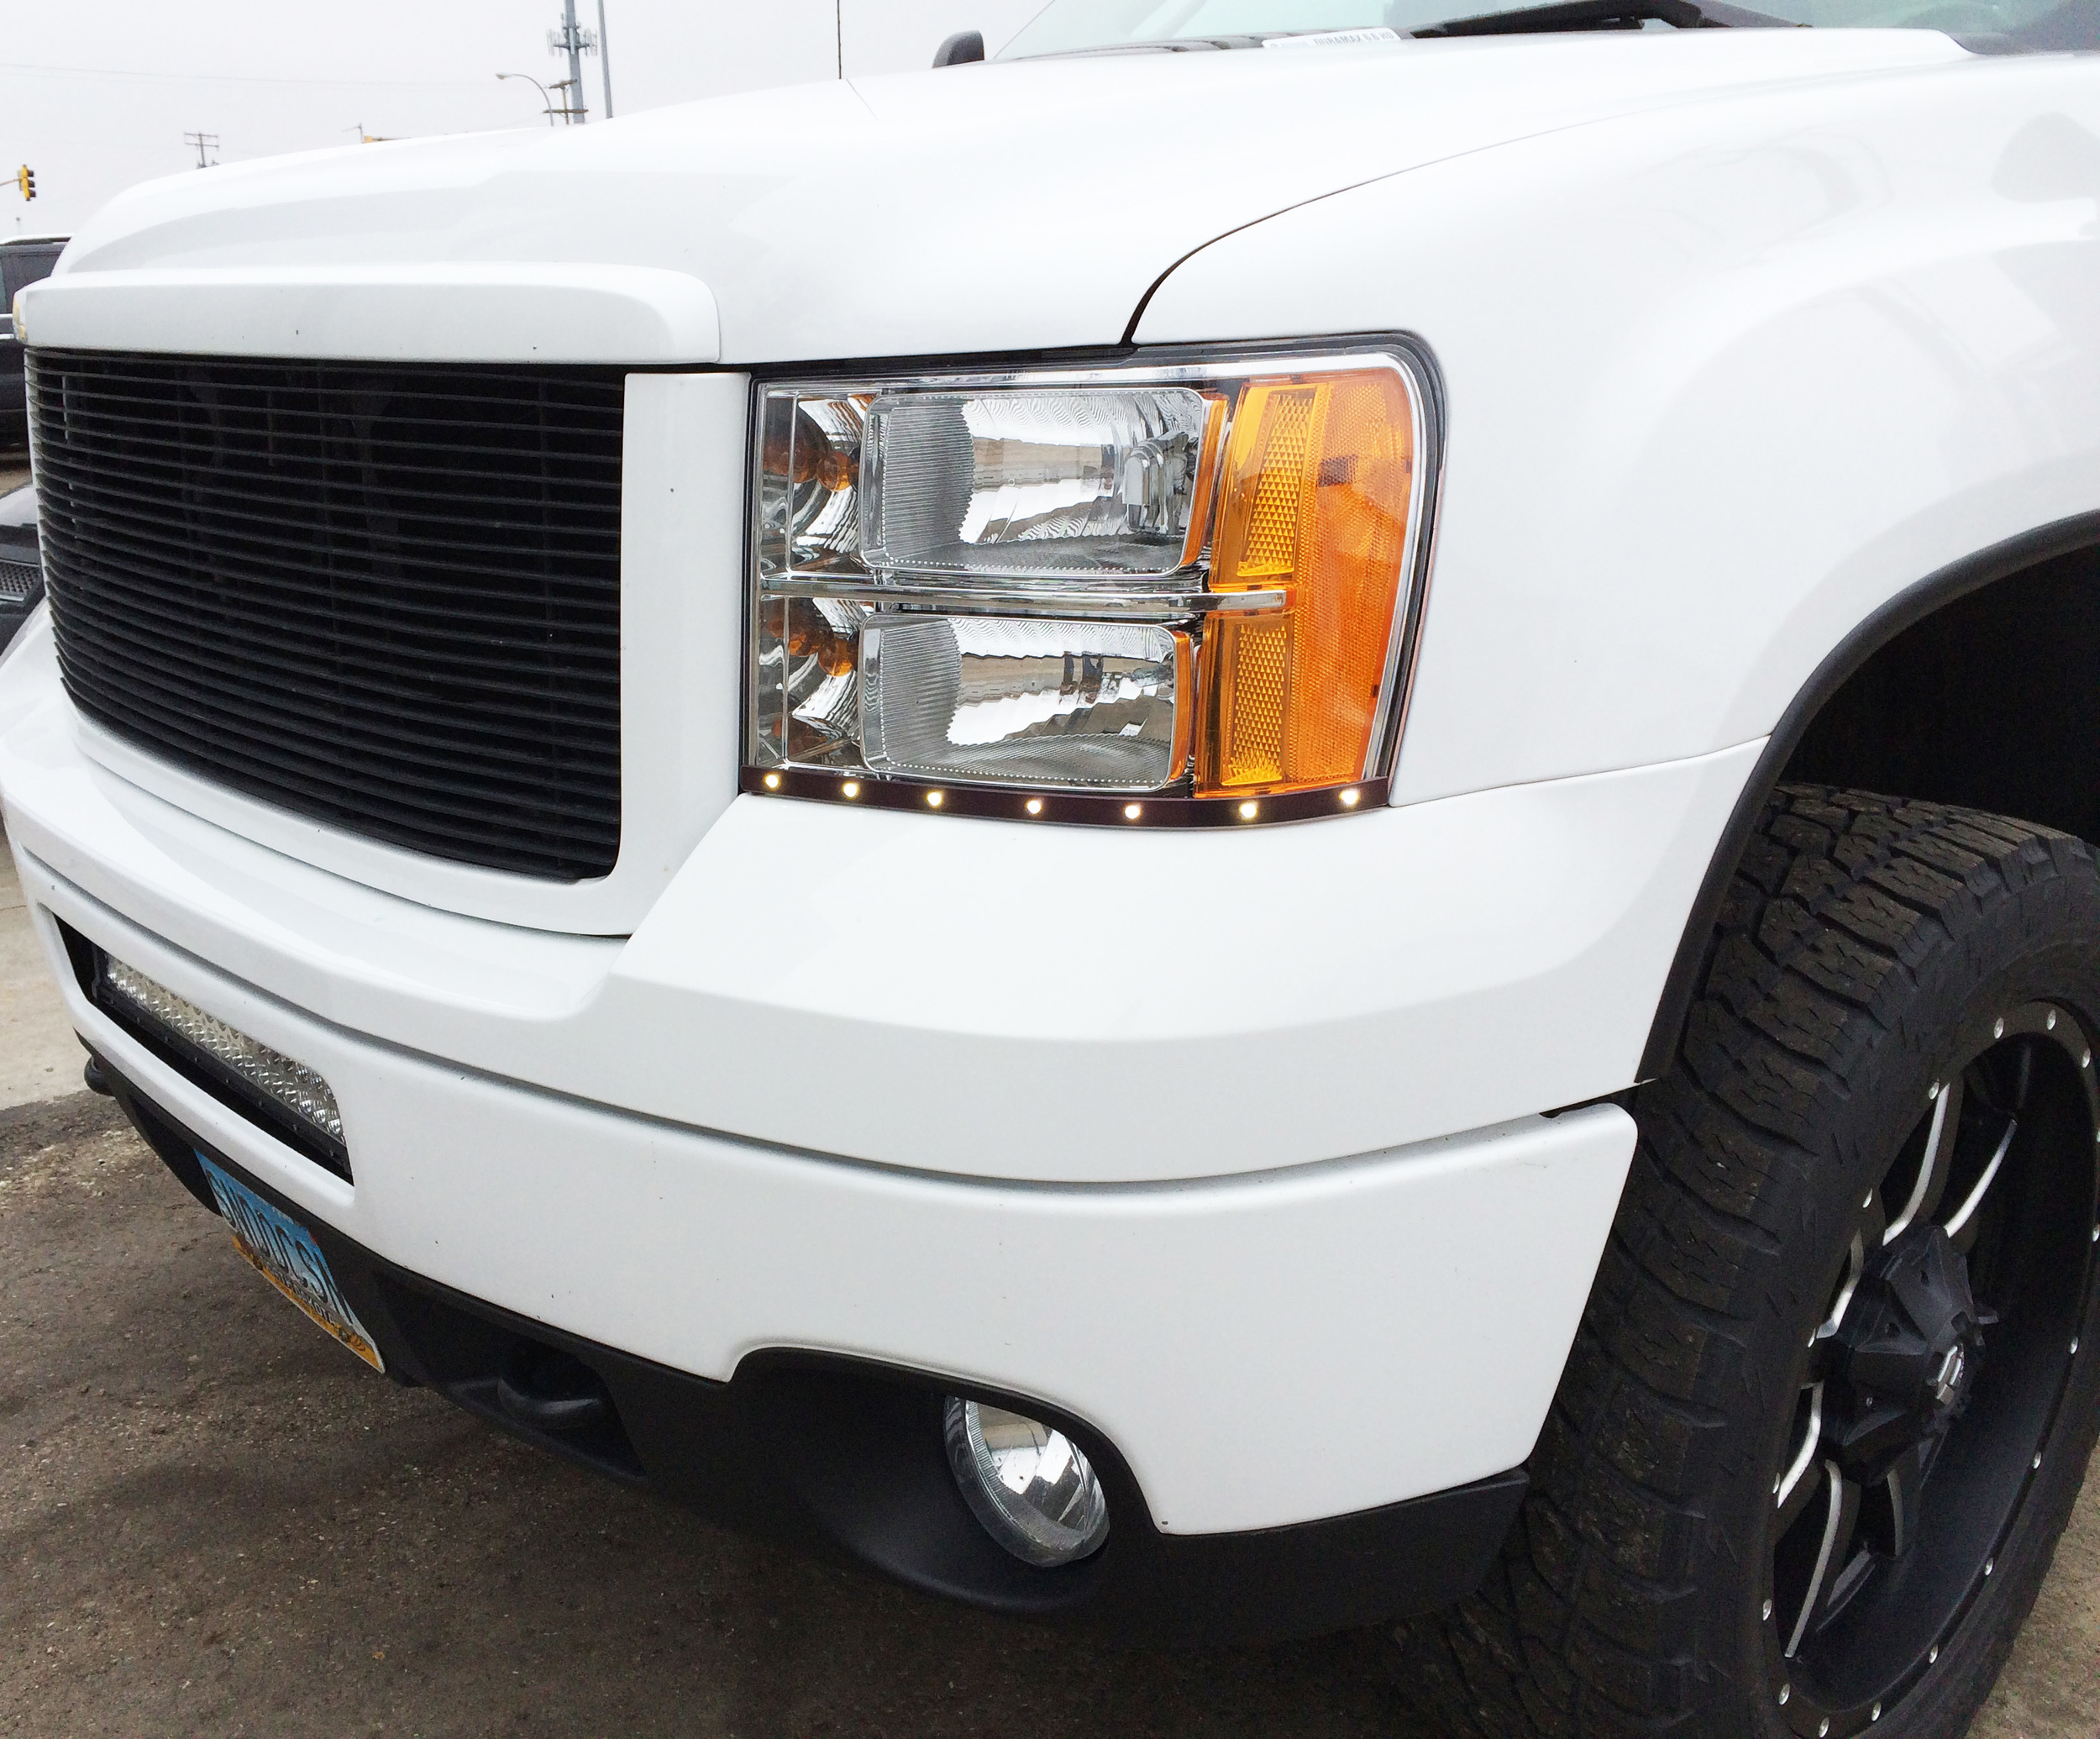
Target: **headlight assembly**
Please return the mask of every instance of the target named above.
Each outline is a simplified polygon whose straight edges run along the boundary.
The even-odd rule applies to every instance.
[[[768,382],[758,388],[746,790],[966,813],[1152,825],[1241,825],[1373,806],[1389,769],[1425,553],[1436,434],[1427,365],[1410,345],[1395,343],[1100,367]]]

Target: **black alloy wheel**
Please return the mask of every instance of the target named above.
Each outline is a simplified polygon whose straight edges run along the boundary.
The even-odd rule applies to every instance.
[[[1875,1726],[1929,1669],[1995,1568],[2014,1516],[2040,1471],[2076,1357],[2088,1280],[2100,1111],[2092,1038],[2069,1007],[2039,1001],[1980,1018],[1945,1080],[1929,1084],[1916,1128],[1860,1205],[1840,1280],[1803,1366],[1783,1463],[1774,1471],[1767,1663],[1776,1702],[1792,1706],[1795,1732],[1846,1736]]]
[[[1559,1392],[1530,1464],[1533,1489],[1488,1586],[1457,1610],[1400,1629],[1401,1685],[1448,1730],[1476,1739],[1682,1734],[1702,1739],[1958,1739],[1987,1696],[2045,1576],[2100,1430],[2096,1259],[2100,1243],[2100,870],[2083,842],[2008,818],[1854,792],[1783,786],[1735,875],[1675,1069],[1634,1097],[1638,1145],[1619,1216]]]

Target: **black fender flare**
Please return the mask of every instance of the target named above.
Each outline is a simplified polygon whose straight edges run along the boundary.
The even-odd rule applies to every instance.
[[[2052,523],[1961,559],[1895,594],[1855,626],[1821,661],[1777,720],[1718,841],[1668,972],[1636,1074],[1636,1085],[1666,1074],[1675,1059],[1725,891],[1764,808],[1814,720],[1830,698],[1881,649],[1906,630],[1950,603],[2047,561],[2100,546],[2100,512],[2088,512]]]

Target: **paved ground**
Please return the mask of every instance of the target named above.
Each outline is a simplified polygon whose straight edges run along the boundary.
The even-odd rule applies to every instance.
[[[923,1739],[1026,1732],[1033,1739],[1425,1739],[1383,1677],[1375,1638],[1352,1637],[1281,1649],[1175,1655],[1134,1652],[983,1617],[727,1534],[505,1440],[433,1398],[374,1378],[272,1293],[102,1101],[73,1091],[75,1069],[15,1068],[14,1057],[71,1045],[34,989],[0,982],[0,1731],[50,1739],[76,1733],[695,1735],[709,1739]],[[2100,1482],[2097,1480],[1978,1739],[2089,1739],[2100,1724]],[[0,883],[0,960],[26,927],[10,882]]]
[[[1232,1655],[1142,1656],[979,1616],[725,1534],[499,1437],[425,1392],[405,1392],[364,1371],[245,1269],[223,1233],[97,1100],[82,1096],[4,1114],[0,1121],[0,1733],[318,1733],[796,1736],[908,1739],[1015,1732],[1046,1739],[1231,1734],[1250,1739],[1393,1739],[1409,1731],[1362,1639]]]
[[[79,1091],[83,1057],[29,922],[11,855],[0,848],[0,1107]]]

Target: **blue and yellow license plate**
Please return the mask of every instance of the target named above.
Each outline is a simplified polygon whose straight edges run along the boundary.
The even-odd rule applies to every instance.
[[[385,1370],[382,1358],[373,1340],[344,1298],[317,1242],[307,1230],[200,1152],[197,1155],[219,1210],[231,1228],[238,1249],[260,1273],[315,1322],[376,1370]]]

